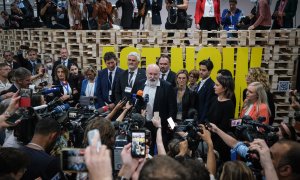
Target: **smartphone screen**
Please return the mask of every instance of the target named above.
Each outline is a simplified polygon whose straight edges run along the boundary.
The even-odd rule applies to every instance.
[[[85,149],[66,148],[61,150],[61,164],[63,171],[70,172],[87,172],[87,168],[85,163],[84,160],[84,153]]]
[[[231,122],[231,127],[235,127],[241,125],[242,123],[242,119],[232,119]]]
[[[32,91],[31,89],[21,89],[19,93],[19,94],[21,97],[19,102],[19,106],[22,107],[31,107],[31,103]]]
[[[146,155],[146,135],[145,131],[132,131],[132,136],[131,149],[131,153],[132,157],[137,158],[145,157]]]
[[[95,129],[88,131],[87,135],[88,139],[88,142],[90,146],[92,145],[94,140],[97,140],[96,145],[97,151],[99,151],[101,144],[101,142],[100,133],[98,129]]]
[[[171,117],[167,119],[168,122],[172,130],[174,129],[175,125],[175,124],[172,118]]]

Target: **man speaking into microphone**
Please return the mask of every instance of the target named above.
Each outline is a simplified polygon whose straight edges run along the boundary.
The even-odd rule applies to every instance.
[[[176,117],[177,109],[175,92],[171,84],[165,80],[159,79],[160,73],[160,68],[155,64],[151,64],[147,66],[146,73],[147,80],[141,87],[140,89],[143,89],[143,95],[144,99],[149,99],[146,108],[146,123],[145,127],[151,130],[152,142],[156,142],[156,129],[153,125],[151,121],[154,115],[154,113],[158,112],[161,119],[162,129],[162,133],[164,145],[166,148],[168,143],[172,138],[174,134],[170,131],[169,131],[167,119],[171,116],[174,120]],[[150,149],[150,153],[153,154],[153,144]]]

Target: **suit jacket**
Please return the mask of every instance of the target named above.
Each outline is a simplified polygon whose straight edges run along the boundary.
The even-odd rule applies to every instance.
[[[31,63],[30,60],[26,59],[25,59],[21,53],[20,53],[17,55],[19,59],[20,66],[25,68],[29,70],[30,72],[34,72],[35,71],[34,68]],[[42,62],[41,61],[40,59],[36,59],[36,63],[38,64]]]
[[[191,91],[187,86],[186,89],[182,98],[182,120],[184,120],[188,118],[194,118],[192,117],[188,117],[188,112],[191,108],[195,108],[195,99],[196,95],[195,92]],[[177,96],[178,89],[176,87],[175,91]]]
[[[131,94],[125,92],[125,89],[128,85],[128,70],[125,71],[120,74],[120,78],[116,81],[116,86],[114,92],[115,90],[115,104],[117,104],[122,98],[126,97],[129,99],[131,99],[132,94],[134,94],[138,91],[138,87],[140,83],[145,82],[146,78],[146,73],[144,69],[140,69],[139,67],[135,80],[135,81],[133,84]]]
[[[197,89],[196,87],[197,97],[196,105],[198,113],[198,122],[204,121],[207,117],[208,107],[209,109],[209,105],[214,95],[215,97],[214,88],[214,81],[209,77],[201,88],[199,92],[198,90],[201,82],[199,82]]]
[[[166,79],[167,82],[168,80],[169,84],[170,82],[172,86],[175,87],[176,87],[176,73],[170,70]]]
[[[60,58],[59,60],[55,61],[53,65],[52,71],[52,75],[51,73],[53,81],[55,81],[55,71],[56,67],[60,64],[62,64],[62,62]],[[69,70],[72,64],[76,64],[77,63],[73,60],[69,58],[68,61],[67,69],[68,68]]]
[[[5,94],[9,92],[11,92],[15,93],[19,90],[18,89],[13,83],[12,85],[9,89],[5,90],[0,93],[0,96]]]
[[[122,7],[121,25],[123,28],[124,29],[130,29],[132,28],[133,18],[133,14],[134,8],[131,0],[119,0],[116,2],[116,6],[117,8]],[[141,4],[140,0],[136,0],[137,4],[137,8],[139,9],[141,8]]]
[[[108,69],[106,68],[98,72],[97,83],[97,90],[96,94],[98,103],[100,107],[104,106],[106,102],[108,104],[115,102],[115,89],[116,83],[120,77],[120,75],[125,71],[117,66],[114,79],[112,83],[112,93],[111,102],[109,99],[109,88],[108,73]]]
[[[286,5],[284,9],[285,16],[283,16],[283,27],[281,28],[293,28],[293,19],[296,14],[297,8],[298,0],[289,0]],[[278,11],[281,0],[278,0],[276,3],[275,9],[274,12],[277,11]],[[276,17],[271,17],[276,20],[273,21],[273,26],[276,25],[278,25],[278,28],[280,28],[276,19]]]
[[[12,70],[14,69],[18,69],[17,68],[21,67],[19,63],[14,61],[12,63],[12,68],[11,66]],[[5,63],[9,64],[6,62],[5,62]]]
[[[160,12],[162,8],[162,0],[157,0],[156,2],[153,0],[147,0],[146,3],[146,10],[145,14],[146,12],[147,14],[148,10],[152,10],[152,24],[155,25],[161,25],[162,23]]]
[[[88,79],[84,79],[82,82],[81,91],[80,92],[80,96],[86,96],[86,90],[88,83]],[[97,80],[98,78],[95,79],[94,91],[94,95],[92,96],[96,96],[97,95],[96,90],[97,92]]]

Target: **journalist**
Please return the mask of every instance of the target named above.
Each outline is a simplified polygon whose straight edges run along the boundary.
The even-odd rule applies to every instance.
[[[299,179],[300,175],[299,169],[300,155],[298,152],[300,151],[300,144],[294,141],[281,139],[270,147],[270,150],[267,146],[264,140],[259,139],[255,139],[254,141],[250,143],[250,148],[244,143],[237,140],[224,132],[215,125],[210,123],[211,127],[211,131],[219,135],[226,144],[230,147],[242,157],[245,158],[248,154],[249,150],[255,150],[259,152],[260,158],[260,162],[265,172],[266,179],[273,179],[277,177],[273,175],[277,174],[279,179]],[[272,156],[269,156],[271,152]],[[277,173],[271,173],[276,172]]]

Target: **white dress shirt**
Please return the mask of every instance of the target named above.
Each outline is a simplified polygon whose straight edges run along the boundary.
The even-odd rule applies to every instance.
[[[206,0],[205,4],[204,13],[203,17],[215,17],[214,12],[214,4],[213,0]]]
[[[148,80],[147,80],[145,84],[145,87],[143,92],[143,96],[144,98],[147,93],[149,96],[149,100],[146,107],[146,119],[147,121],[151,121],[153,116],[153,110],[155,98],[157,87],[160,86],[160,82],[159,80],[157,84],[155,85],[157,86],[150,86]]]

